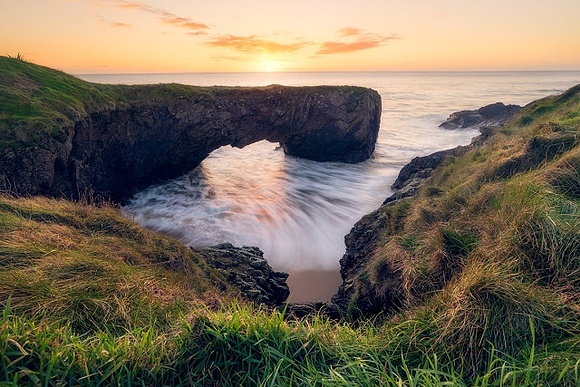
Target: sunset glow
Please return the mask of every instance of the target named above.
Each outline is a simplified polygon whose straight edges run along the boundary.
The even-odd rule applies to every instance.
[[[277,72],[280,67],[276,61],[269,59],[265,59],[262,61],[262,65],[261,70],[264,72]]]
[[[27,60],[75,73],[150,72],[333,71],[422,70],[580,70],[580,1],[576,0],[495,0],[467,2],[458,0],[397,2],[389,0],[338,1],[334,0],[281,2],[264,0],[195,2],[186,0],[25,0],[3,2],[0,8],[0,54],[14,56],[19,53]]]

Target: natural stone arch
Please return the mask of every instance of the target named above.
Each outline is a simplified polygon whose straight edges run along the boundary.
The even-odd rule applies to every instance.
[[[19,155],[26,160],[8,165],[6,169],[19,194],[40,194],[73,198],[102,198],[122,201],[149,184],[176,177],[193,169],[214,150],[226,144],[241,148],[256,141],[265,140],[279,143],[287,154],[322,161],[360,162],[370,157],[374,150],[380,122],[381,102],[378,92],[365,88],[344,86],[286,87],[276,85],[257,88],[219,87],[207,88],[192,88],[195,92],[183,92],[184,88],[173,88],[169,85],[127,87],[126,94],[132,94],[130,101],[105,110],[95,111],[77,120],[72,130],[65,130],[67,137],[59,140],[51,139]]]

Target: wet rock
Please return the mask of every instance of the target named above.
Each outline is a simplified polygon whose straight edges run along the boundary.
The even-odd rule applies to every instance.
[[[281,306],[287,299],[290,292],[286,283],[287,273],[274,271],[263,256],[263,252],[256,247],[235,247],[229,243],[225,243],[195,251],[204,257],[210,266],[218,270],[226,279],[230,283],[239,289],[243,297],[250,301],[269,306]]]
[[[500,126],[504,124],[517,113],[521,110],[521,107],[517,105],[506,105],[500,102],[499,102],[482,107],[476,110],[466,110],[452,113],[447,120],[439,125],[441,127],[447,129],[476,128],[484,126]]]

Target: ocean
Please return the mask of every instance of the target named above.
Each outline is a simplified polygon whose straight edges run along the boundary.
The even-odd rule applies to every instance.
[[[227,146],[216,150],[194,170],[180,177],[137,193],[122,210],[145,227],[173,235],[187,245],[198,248],[226,242],[239,246],[248,245],[260,247],[272,268],[290,273],[289,282],[292,302],[327,301],[340,284],[339,261],[345,251],[344,238],[356,221],[379,206],[392,192],[390,187],[402,167],[414,157],[469,143],[479,132],[473,129],[447,130],[437,127],[454,111],[474,109],[496,102],[523,105],[542,97],[560,93],[580,82],[580,71],[547,72],[354,72],[296,73],[227,73],[78,75],[81,79],[102,83],[134,84],[178,83],[202,86],[263,86],[273,84],[293,86],[318,85],[355,85],[375,89],[382,96],[382,118],[376,149],[372,159],[355,165],[336,163],[320,163],[284,155],[277,145],[263,141],[238,149]]]

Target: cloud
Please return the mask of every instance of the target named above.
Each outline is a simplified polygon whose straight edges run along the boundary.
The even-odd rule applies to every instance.
[[[285,53],[298,51],[310,43],[302,42],[287,44],[270,40],[262,39],[254,35],[248,36],[223,35],[207,42],[208,45],[214,47],[222,47],[245,53],[265,52],[272,53]]]
[[[101,23],[109,25],[110,27],[117,28],[131,28],[134,27],[130,24],[121,22],[113,21],[106,19],[98,15],[93,15],[93,17],[99,21]]]
[[[95,4],[99,6],[112,7],[119,9],[144,12],[155,15],[165,24],[176,26],[187,30],[197,32],[192,35],[201,35],[203,31],[208,30],[209,26],[203,23],[199,23],[188,17],[182,17],[163,9],[150,6],[149,5],[134,1],[122,0],[107,0]]]
[[[340,38],[349,38],[345,40],[343,39],[332,41],[322,42],[319,49],[314,55],[327,55],[349,53],[370,49],[382,46],[391,41],[399,38],[395,35],[387,36],[379,35],[365,32],[361,29],[353,27],[346,27],[339,30],[338,34]]]
[[[347,43],[341,42],[325,42],[321,44],[321,48],[315,53],[318,55],[327,55],[332,54],[347,53],[370,49],[377,47],[381,45],[381,43],[376,41],[365,41],[361,40],[361,41]]]
[[[164,24],[173,25],[188,29],[188,30],[199,31],[209,29],[209,27],[202,23],[195,22],[188,18],[179,17],[172,15],[161,18]]]
[[[364,33],[362,29],[353,27],[347,27],[343,28],[338,31],[339,35],[343,37],[352,36],[361,35]]]
[[[109,25],[115,28],[128,28],[132,27],[132,25],[127,23],[111,21],[110,20]]]

